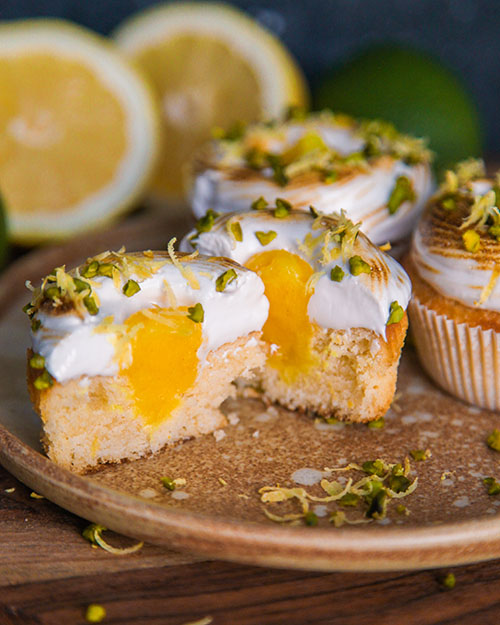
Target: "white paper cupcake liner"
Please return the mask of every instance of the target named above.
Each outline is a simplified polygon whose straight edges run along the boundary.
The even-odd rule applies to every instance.
[[[484,330],[480,327],[471,327],[464,323],[457,323],[427,307],[414,297],[410,302],[409,311],[412,332],[421,364],[433,380],[450,393],[467,402],[492,410],[500,411],[500,334],[492,330]]]

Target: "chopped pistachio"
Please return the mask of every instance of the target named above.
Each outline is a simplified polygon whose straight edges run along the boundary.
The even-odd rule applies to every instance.
[[[57,298],[61,296],[61,291],[57,286],[53,285],[44,289],[43,293],[45,297],[52,300]]]
[[[307,111],[302,107],[298,105],[291,105],[287,107],[284,116],[284,121],[304,121],[307,117]]]
[[[323,181],[327,184],[332,184],[337,181],[338,177],[338,175],[336,171],[332,170],[330,171],[325,171]]]
[[[257,231],[256,230],[255,235],[259,241],[262,246],[266,246],[267,245],[273,240],[277,237],[277,233],[274,231],[262,232],[264,231]]]
[[[41,375],[34,380],[33,384],[36,389],[41,391],[50,388],[53,384],[53,379],[47,370],[44,370]]]
[[[107,277],[112,278],[113,276],[113,269],[115,269],[115,265],[111,263],[103,263],[99,265],[98,272],[97,272],[99,276]]]
[[[266,153],[260,149],[256,148],[250,148],[245,155],[245,159],[247,166],[253,169],[259,170],[263,168],[266,164]]]
[[[375,493],[370,496],[366,496],[365,499],[369,504],[368,508],[365,514],[365,516],[369,518],[380,519],[384,517],[387,505],[387,492],[381,486],[377,488]]]
[[[404,311],[397,301],[393,301],[390,305],[390,312],[388,320],[386,324],[387,325],[398,323],[403,319],[404,315]]]
[[[424,461],[430,458],[431,457],[431,453],[429,449],[425,450],[421,449],[416,449],[409,452],[412,457],[415,461]]]
[[[128,548],[116,548],[106,542],[101,534],[108,529],[105,526],[92,523],[84,528],[81,535],[92,544],[98,546],[107,551],[116,555],[123,555],[133,553],[141,549],[144,543],[142,541]]]
[[[313,512],[309,511],[305,513],[304,517],[304,521],[307,526],[317,526],[318,524],[318,519],[317,515]]]
[[[333,268],[332,269],[330,273],[330,279],[333,281],[337,282],[341,282],[345,275],[345,273],[343,269],[338,265]]]
[[[99,262],[94,260],[95,261],[92,261],[84,267],[84,269],[80,272],[82,277],[88,278],[92,278],[96,276],[99,269]]]
[[[89,283],[76,277],[72,279],[75,286],[76,291],[79,293],[84,291],[87,290],[91,291],[91,287]]]
[[[276,200],[276,207],[274,211],[274,218],[283,218],[287,217],[290,213],[292,209],[292,205],[287,201],[278,197]]]
[[[211,209],[209,209],[203,217],[202,217],[196,222],[195,227],[198,233],[206,232],[210,231],[213,226],[215,219],[220,215]]]
[[[391,475],[388,481],[388,485],[391,490],[397,493],[406,492],[411,483],[409,479],[403,475]]]
[[[399,176],[396,180],[395,185],[390,195],[388,202],[388,210],[390,215],[395,214],[402,204],[406,201],[411,201],[415,200],[415,194],[412,183],[407,176]]]
[[[241,225],[240,223],[236,221],[237,222],[232,222],[230,225],[230,229],[233,236],[236,241],[241,242],[243,241],[243,234],[242,230]]]
[[[197,323],[202,323],[204,320],[204,310],[201,303],[197,303],[192,307],[188,307],[188,318]]]
[[[311,215],[315,218],[317,218],[321,215],[320,214],[311,204],[309,207],[309,211]]]
[[[285,186],[288,182],[289,179],[285,173],[285,168],[281,158],[279,155],[271,154],[267,154],[266,156],[269,167],[273,170],[273,178],[276,183],[281,186]]]
[[[408,511],[407,507],[406,506],[402,504],[398,504],[396,507],[396,512],[401,515],[407,515]]]
[[[83,302],[89,313],[89,314],[93,316],[98,314],[99,310],[99,309],[94,298],[91,295],[84,297]]]
[[[217,277],[216,282],[216,291],[221,292],[225,290],[226,286],[238,278],[235,270],[231,268],[223,273]]]
[[[445,210],[450,211],[454,210],[457,206],[455,197],[451,196],[453,195],[448,195],[441,199],[441,205]]]
[[[360,499],[360,497],[354,493],[348,492],[340,498],[337,502],[339,505],[347,507],[356,507]]]
[[[500,451],[500,430],[495,428],[489,435],[486,440],[487,446],[496,451]]]
[[[371,421],[367,424],[370,429],[380,429],[384,428],[385,424],[385,419],[382,417],[378,418],[378,419]]]
[[[35,309],[31,303],[32,302],[28,302],[22,309],[22,311],[30,317],[34,314],[35,310]]]
[[[488,228],[488,233],[495,238],[500,242],[500,224],[496,224],[491,226]]]
[[[362,464],[362,470],[369,475],[375,475],[380,477],[384,476],[387,471],[387,467],[383,461],[379,459],[372,461],[367,461]]]
[[[122,291],[127,297],[131,297],[140,291],[141,289],[139,285],[135,280],[129,279],[125,284],[123,287]]]
[[[390,473],[394,476],[400,476],[404,475],[405,470],[402,464],[400,463],[396,463],[392,468]]]
[[[488,477],[483,479],[483,483],[486,487],[487,489],[488,495],[492,496],[500,494],[500,484],[495,478],[491,477]]]
[[[349,259],[349,263],[350,273],[356,277],[362,273],[371,273],[371,269],[370,265],[363,260],[360,256],[356,255]]]
[[[30,358],[29,363],[30,367],[34,369],[44,369],[45,367],[45,359],[42,355],[38,354],[35,354]]]
[[[97,604],[91,604],[86,608],[85,618],[87,622],[92,623],[99,623],[103,621],[106,616],[106,612],[105,608],[101,605]]]
[[[262,195],[258,199],[252,202],[251,207],[252,210],[263,210],[267,208],[268,207],[268,203]]]
[[[174,479],[173,479],[169,477],[162,477],[161,480],[162,485],[168,490],[173,491],[176,489],[176,485]]]
[[[326,423],[332,425],[340,423],[340,420],[335,417],[325,417],[324,420]]]
[[[31,328],[32,332],[36,332],[41,326],[41,320],[37,319],[32,319],[31,324]]]
[[[246,123],[240,120],[235,122],[226,130],[220,127],[216,127],[212,129],[212,134],[213,138],[221,140],[230,141],[237,141],[243,137],[245,133],[246,129]]]
[[[450,589],[450,590],[454,588],[456,584],[456,578],[454,574],[452,573],[448,573],[447,575],[443,577],[439,580],[442,587],[446,589]]]
[[[473,253],[477,252],[480,248],[480,234],[474,230],[469,229],[462,233],[462,239],[466,250]]]
[[[363,153],[361,152],[354,152],[350,154],[343,158],[343,163],[347,165],[357,165],[365,162],[365,157]]]

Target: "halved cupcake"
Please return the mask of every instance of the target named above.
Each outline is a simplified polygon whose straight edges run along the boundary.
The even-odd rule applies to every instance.
[[[429,203],[416,230],[407,264],[414,286],[414,295],[409,309],[413,333],[420,361],[431,377],[442,387],[457,397],[473,404],[494,410],[500,410],[500,268],[500,174],[493,178],[486,178],[482,161],[469,160],[458,165],[456,170],[447,172],[445,181]]]
[[[194,214],[198,219],[212,209],[217,212],[248,211],[254,198],[262,196],[272,204],[278,197],[288,200],[296,209],[307,210],[312,204],[320,214],[331,214],[344,209],[348,217],[356,222],[361,221],[363,231],[374,243],[395,242],[409,235],[433,189],[433,181],[430,166],[431,155],[423,140],[400,134],[390,123],[379,121],[357,121],[344,115],[323,112],[309,115],[293,115],[286,120],[240,127],[221,135],[199,153],[192,166],[191,199]]]
[[[266,350],[260,336],[269,308],[262,281],[256,274],[228,260],[176,254],[170,244],[168,252],[146,252],[140,253],[106,252],[69,272],[61,266],[45,278],[25,310],[31,318],[33,347],[28,356],[28,386],[33,403],[43,422],[43,440],[50,459],[71,470],[83,472],[102,463],[136,458],[158,450],[169,443],[215,430],[226,423],[218,407],[233,391],[232,380],[249,373],[265,361]]]
[[[300,409],[353,421],[367,421],[378,418],[387,411],[394,395],[399,358],[407,327],[406,309],[411,289],[409,278],[398,263],[371,243],[345,215],[319,216],[291,209],[288,202],[278,199],[275,208],[266,209],[262,198],[254,206],[261,209],[246,213],[231,213],[215,219],[212,213],[201,219],[196,229],[184,238],[180,249],[188,250],[195,246],[200,252],[229,257],[255,271],[262,278],[270,305],[269,316],[264,326],[263,337],[270,345],[271,353],[261,377],[261,384],[268,398],[292,409]]]

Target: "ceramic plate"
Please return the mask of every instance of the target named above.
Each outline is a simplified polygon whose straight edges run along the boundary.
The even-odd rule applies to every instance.
[[[26,485],[59,505],[87,519],[136,538],[209,557],[288,568],[373,571],[422,568],[470,563],[500,556],[500,497],[489,497],[481,480],[486,476],[500,477],[499,456],[485,445],[486,434],[500,425],[499,415],[474,408],[450,398],[424,376],[411,348],[405,348],[396,398],[382,429],[371,429],[364,425],[327,425],[307,416],[263,404],[257,397],[227,403],[224,407],[232,422],[222,431],[171,447],[153,457],[107,467],[86,477],[76,476],[58,467],[44,456],[39,443],[39,421],[30,406],[25,386],[25,350],[28,344],[28,323],[19,309],[29,299],[23,283],[27,278],[35,282],[58,264],[75,265],[91,254],[125,244],[129,250],[146,248],[163,249],[172,232],[183,233],[187,225],[180,220],[136,218],[118,229],[60,248],[35,252],[13,265],[0,279],[0,462]],[[319,521],[317,527],[286,526],[270,521],[263,512],[264,506],[277,515],[298,511],[297,502],[262,504],[258,491],[263,485],[299,486],[318,496],[323,492],[317,483],[326,468],[381,458],[389,462],[400,462],[414,449],[428,449],[432,455],[428,460],[412,463],[412,479],[418,477],[418,488],[403,501],[410,514],[398,514],[395,501],[389,504],[387,518],[362,525],[335,527],[329,522],[330,513],[337,509],[334,503],[313,503]],[[186,478],[186,486],[173,492],[163,489],[161,476]],[[361,510],[343,509],[350,519],[363,519]]]

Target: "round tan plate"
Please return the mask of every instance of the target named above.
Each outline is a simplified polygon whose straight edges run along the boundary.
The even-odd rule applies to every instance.
[[[484,441],[489,432],[500,425],[500,416],[462,404],[436,389],[421,371],[411,349],[406,349],[401,368],[398,392],[383,429],[374,430],[362,425],[319,425],[305,415],[265,406],[258,398],[229,403],[225,407],[232,421],[217,438],[211,434],[167,449],[153,457],[106,468],[84,478],[57,467],[42,454],[39,444],[39,421],[30,408],[25,386],[25,352],[28,342],[28,324],[19,308],[29,297],[23,286],[26,278],[35,282],[59,263],[71,266],[93,253],[126,245],[128,250],[148,248],[163,249],[172,233],[182,234],[188,225],[181,220],[138,217],[117,229],[61,248],[37,251],[11,267],[0,280],[0,462],[29,487],[68,510],[129,536],[211,557],[288,568],[375,571],[455,565],[500,557],[500,497],[488,497],[481,478],[492,475],[500,479],[499,454],[488,449]],[[427,462],[412,462],[413,476],[420,478],[417,490],[403,501],[411,513],[407,516],[396,513],[397,500],[389,505],[387,519],[369,524],[336,528],[327,521],[336,504],[317,504],[318,527],[286,527],[267,520],[257,490],[266,485],[298,486],[304,477],[321,475],[299,470],[341,466],[348,462],[382,458],[390,462],[402,461],[411,449],[429,449],[433,455]],[[162,488],[161,476],[184,477],[188,485],[173,493]],[[269,507],[276,515],[298,510],[296,503],[287,502]],[[362,518],[362,511],[344,509],[350,518]],[[317,484],[304,487],[316,495],[323,493]]]

